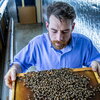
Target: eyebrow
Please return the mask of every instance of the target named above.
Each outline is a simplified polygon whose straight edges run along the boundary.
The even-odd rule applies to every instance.
[[[69,31],[69,29],[64,29],[66,30],[60,30],[63,31]],[[50,28],[55,31],[58,29]]]
[[[66,30],[60,30],[63,31],[69,31],[69,29],[64,29]]]
[[[50,28],[53,30],[57,30],[58,29]]]

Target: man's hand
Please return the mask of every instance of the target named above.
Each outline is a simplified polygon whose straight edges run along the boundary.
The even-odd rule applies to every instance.
[[[92,70],[95,71],[100,75],[100,62],[96,61],[93,61],[91,64]]]
[[[16,79],[16,74],[21,72],[21,68],[18,64],[14,64],[9,70],[5,76],[4,78],[6,86],[9,86],[7,87],[12,88],[12,85],[13,81],[17,80]]]

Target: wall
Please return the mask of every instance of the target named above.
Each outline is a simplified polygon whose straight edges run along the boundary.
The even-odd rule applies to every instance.
[[[43,12],[47,12],[45,10],[48,4],[53,2],[54,1],[62,1],[67,2],[72,5],[75,9],[76,11],[77,17],[75,21],[76,22],[76,26],[74,32],[78,32],[87,36],[92,40],[94,44],[100,52],[100,1],[98,0],[43,0]],[[47,14],[43,13],[44,22],[46,19],[46,15]]]

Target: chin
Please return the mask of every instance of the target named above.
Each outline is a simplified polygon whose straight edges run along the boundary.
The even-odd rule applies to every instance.
[[[55,49],[60,50],[64,48],[66,46],[61,47],[63,46],[54,46]]]

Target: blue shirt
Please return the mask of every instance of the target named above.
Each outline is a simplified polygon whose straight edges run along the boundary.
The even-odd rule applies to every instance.
[[[72,38],[69,44],[64,48],[60,50],[56,50],[52,45],[49,38],[48,33],[44,33],[44,34],[37,36],[30,41],[28,45],[21,50],[14,58],[14,62],[12,63],[16,63],[20,65],[22,69],[22,72],[26,71],[30,66],[36,66],[36,70],[38,71],[45,70],[55,69],[64,68],[81,68],[83,65],[89,67],[91,63],[91,62],[95,60],[100,61],[100,54],[97,50],[93,45],[90,39],[89,39],[85,36],[81,34],[73,33],[72,34]]]

